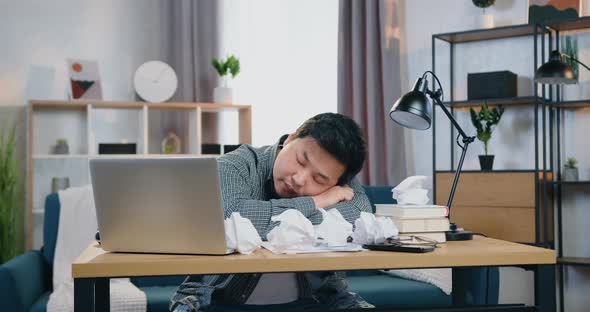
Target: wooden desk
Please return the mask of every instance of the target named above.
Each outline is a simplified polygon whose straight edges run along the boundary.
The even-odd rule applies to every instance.
[[[556,261],[555,251],[494,239],[475,236],[474,241],[448,242],[433,252],[421,254],[373,251],[286,255],[275,255],[264,249],[258,250],[250,255],[207,256],[191,255],[106,253],[95,243],[88,247],[71,266],[75,289],[75,311],[85,311],[93,309],[90,305],[94,301],[97,311],[108,311],[109,278],[118,277],[205,274],[325,271],[383,269],[422,268],[451,267],[532,265],[538,268],[543,268],[550,276]],[[538,287],[535,295],[538,306],[544,298],[542,287]]]

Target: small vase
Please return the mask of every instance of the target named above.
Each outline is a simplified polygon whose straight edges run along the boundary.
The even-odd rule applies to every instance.
[[[229,81],[227,76],[223,76],[221,81],[222,85],[215,88],[214,87],[213,98],[214,103],[231,104],[233,104],[233,92],[232,88],[228,87],[228,81]]]
[[[59,143],[61,144],[56,144],[54,148],[54,154],[69,154],[69,148],[67,143]]]
[[[493,167],[494,155],[479,155],[480,166],[482,171],[491,171]]]
[[[64,190],[70,187],[70,182],[68,177],[53,177],[52,180],[52,189],[51,187],[52,193],[55,193],[61,190]]]
[[[563,175],[562,180],[571,182],[574,181],[578,181],[578,168],[576,168],[564,167]]]
[[[181,141],[179,137],[172,132],[169,132],[169,133],[163,140],[161,144],[161,152],[164,154],[177,154],[181,153]]]
[[[494,16],[490,14],[484,14],[482,17],[481,21],[480,19],[481,27],[484,28],[493,28],[494,26]]]
[[[233,92],[231,88],[225,87],[215,87],[214,90],[213,99],[214,103],[231,104],[233,104]]]

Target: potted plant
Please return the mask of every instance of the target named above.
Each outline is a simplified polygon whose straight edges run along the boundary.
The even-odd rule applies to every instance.
[[[240,71],[240,64],[239,59],[234,56],[235,55],[230,55],[226,60],[213,58],[212,60],[212,64],[221,78],[222,84],[214,89],[213,99],[215,103],[222,103],[233,104],[233,94],[232,90],[228,85],[228,78],[231,73],[231,78],[235,78]]]
[[[575,61],[568,57],[562,57],[563,62],[567,64],[573,69],[574,75],[578,83],[571,85],[564,85],[562,91],[563,98],[566,100],[569,100],[577,98],[586,94],[586,91],[584,87],[584,83],[579,81],[579,63]],[[561,43],[564,48],[563,48],[562,52],[578,60],[578,43],[576,38],[572,36],[565,36]]]
[[[494,155],[488,155],[488,143],[491,138],[494,126],[498,124],[504,111],[504,107],[500,106],[491,110],[488,107],[485,101],[478,113],[472,107],[470,110],[471,120],[477,131],[477,137],[484,145],[485,155],[479,155],[480,166],[482,171],[487,171],[492,170],[493,165]]]
[[[572,157],[568,158],[566,163],[564,166],[563,181],[578,181],[578,173],[577,162],[576,158]]]
[[[483,9],[483,17],[481,21],[481,26],[484,28],[493,28],[494,26],[494,22],[493,15],[489,14],[485,14],[485,9],[495,4],[495,0],[472,0],[473,4],[477,7]]]
[[[20,252],[20,249],[18,241],[21,216],[19,212],[20,205],[18,196],[19,190],[19,181],[17,173],[17,164],[15,154],[15,127],[13,126],[7,134],[6,128],[2,127],[0,134],[0,264],[9,260]]]
[[[56,141],[55,149],[54,147],[54,153],[57,154],[67,154],[69,153],[69,149],[68,144],[66,139],[61,138]]]

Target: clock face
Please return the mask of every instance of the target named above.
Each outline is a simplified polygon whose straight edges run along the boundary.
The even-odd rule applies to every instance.
[[[173,69],[166,63],[159,61],[150,61],[141,65],[136,71],[134,77],[134,88],[138,95],[143,99],[149,102],[162,102],[166,101],[172,97],[176,91],[178,84],[177,76]]]

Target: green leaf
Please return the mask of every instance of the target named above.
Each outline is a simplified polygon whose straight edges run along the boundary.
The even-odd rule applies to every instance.
[[[234,56],[235,55],[230,55],[227,60],[226,63],[227,67],[231,74],[233,79],[239,73],[240,69],[240,64],[239,59]]]
[[[223,60],[219,60],[215,58],[212,59],[212,64],[218,73],[221,77],[225,76],[227,73],[227,68],[224,61]]]
[[[17,217],[19,214],[17,210],[19,206],[18,203],[17,191],[18,181],[17,164],[15,156],[15,125],[13,125],[7,133],[6,128],[6,122],[4,122],[0,133],[0,263],[6,262],[17,254],[17,235],[19,220]]]
[[[487,156],[488,143],[491,138],[494,126],[498,124],[504,112],[504,108],[502,106],[496,107],[490,110],[486,102],[480,107],[480,112],[476,112],[473,108],[470,108],[470,115],[472,123],[475,127],[477,132],[476,138],[484,144],[484,149]]]

